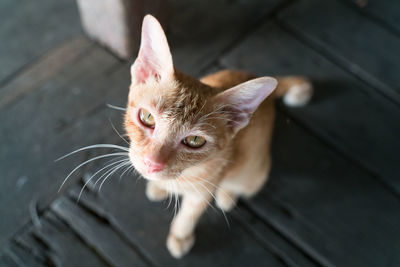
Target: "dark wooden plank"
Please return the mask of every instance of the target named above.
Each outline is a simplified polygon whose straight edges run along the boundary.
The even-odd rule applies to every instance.
[[[80,23],[77,7],[74,0],[62,0],[58,1],[46,0],[41,0],[33,2],[28,0],[22,0],[18,1],[10,0],[3,0],[0,4],[0,18],[1,22],[0,39],[0,59],[0,84],[8,77],[16,72],[30,62],[58,44],[74,36],[81,34]]]
[[[119,184],[117,174],[113,179],[106,183],[97,197],[91,192],[85,192],[80,199],[80,203],[109,222],[112,227],[127,237],[131,243],[138,247],[145,256],[153,261],[156,266],[244,266],[249,263],[253,266],[296,266],[288,264],[278,253],[273,252],[262,245],[240,225],[229,219],[230,227],[229,228],[220,212],[210,209],[201,220],[196,230],[196,243],[191,252],[180,260],[174,259],[166,249],[166,239],[173,214],[172,209],[166,210],[168,202],[160,203],[151,203],[144,194],[144,180],[135,181],[135,177],[125,177]],[[71,195],[76,199],[79,191],[74,191]]]
[[[66,198],[62,197],[53,202],[51,205],[51,210],[59,217],[68,224],[70,228],[74,230],[83,240],[105,258],[106,261],[113,266],[147,266],[147,265],[131,246],[130,246],[117,234],[108,225],[91,214],[80,208],[77,204]]]
[[[400,2],[396,0],[388,0],[384,1],[374,0],[365,0],[361,1],[359,0],[341,0],[350,4],[356,8],[364,14],[365,14],[372,18],[378,22],[383,24],[384,26],[394,30],[395,32],[400,33]]]
[[[0,170],[2,174],[2,185],[0,189],[0,213],[8,219],[0,221],[0,244],[6,240],[20,227],[29,221],[28,203],[38,201],[39,209],[48,205],[57,193],[63,179],[74,166],[83,161],[85,154],[55,163],[55,159],[77,148],[99,142],[106,135],[110,135],[113,131],[108,118],[117,121],[122,115],[114,113],[109,115],[110,109],[106,107],[107,101],[117,105],[125,103],[129,82],[129,69],[118,69],[120,62],[101,48],[93,47],[88,53],[62,70],[57,75],[46,81],[36,90],[32,91],[29,96],[20,99],[0,112],[0,142],[2,149],[0,149]],[[76,175],[70,181],[76,181]]]
[[[17,259],[12,259],[15,257],[12,255],[10,255],[8,251],[6,251],[0,254],[0,266],[11,267],[20,267],[22,266],[18,265],[19,260]]]
[[[223,0],[209,1],[204,1],[191,0],[187,1],[170,1],[170,18],[167,29],[167,36],[169,40],[175,65],[179,69],[189,74],[196,75],[213,61],[223,52],[232,45],[242,36],[257,25],[260,21],[276,7],[285,1],[281,0],[257,1],[259,0],[241,1],[227,1]],[[207,12],[198,12],[202,10]]]
[[[274,156],[273,165],[269,183],[256,198],[249,201],[249,206],[267,221],[274,225],[283,234],[301,247],[324,265],[339,266],[398,266],[400,262],[400,235],[398,230],[400,226],[399,201],[367,173],[355,167],[349,162],[328,149],[317,139],[309,134],[285,116],[279,116],[277,122],[272,151]]]
[[[66,42],[55,49],[50,51],[44,55],[37,61],[33,63],[16,77],[4,85],[0,90],[0,109],[4,109],[5,107],[25,94],[39,87],[47,80],[56,75],[64,68],[65,68],[74,61],[78,59],[83,53],[87,52],[91,44],[91,43],[87,38],[79,37]]]
[[[252,212],[240,202],[239,204],[230,214],[235,223],[239,223],[244,229],[270,251],[280,258],[282,262],[283,262],[289,266],[296,266],[300,267],[311,266],[320,266],[318,262],[302,251],[300,249],[285,238],[270,225],[265,223],[258,215]]]
[[[23,267],[27,266],[32,267],[38,267],[45,266],[46,262],[41,261],[37,258],[29,251],[19,246],[14,243],[10,243],[5,250],[5,254],[9,256],[7,257],[18,266]]]
[[[243,69],[254,72],[259,75],[272,75],[303,74],[311,77],[315,85],[315,93],[314,98],[310,104],[304,108],[292,109],[282,107],[294,118],[348,157],[372,172],[382,179],[398,193],[400,192],[400,185],[397,166],[398,158],[397,153],[400,149],[400,143],[398,136],[400,132],[400,125],[398,121],[400,110],[396,105],[388,101],[380,94],[366,87],[349,74],[344,71],[273,24],[267,23],[224,57],[221,61],[223,67]]]
[[[98,255],[84,244],[84,242],[78,238],[76,234],[54,215],[50,212],[46,212],[42,217],[41,226],[33,229],[32,234],[39,240],[48,246],[48,251],[50,251],[53,258],[57,259],[57,263],[63,266],[94,266],[92,267],[110,266],[102,260],[101,255]]]
[[[335,59],[336,61],[350,72],[377,88],[389,98],[400,104],[400,78],[398,74],[400,70],[400,38],[389,31],[353,10],[344,4],[336,0],[322,1],[305,0],[296,3],[278,15],[284,24],[301,36]]]

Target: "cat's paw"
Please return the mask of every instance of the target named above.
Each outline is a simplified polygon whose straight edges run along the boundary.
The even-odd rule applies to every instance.
[[[221,209],[224,211],[228,212],[232,210],[236,205],[238,199],[237,195],[221,188],[217,190],[216,195],[216,205]]]
[[[146,191],[146,195],[150,201],[160,201],[166,199],[168,195],[167,191],[161,188],[154,183],[154,182],[151,181],[147,183]]]
[[[193,247],[195,240],[194,234],[192,234],[184,238],[179,238],[174,235],[170,233],[167,239],[167,247],[169,251],[172,256],[178,259],[182,257],[189,252],[192,247]]]

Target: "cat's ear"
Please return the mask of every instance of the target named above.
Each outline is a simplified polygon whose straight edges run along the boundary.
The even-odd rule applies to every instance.
[[[145,15],[142,26],[141,42],[138,56],[131,68],[132,83],[134,84],[145,83],[148,79],[152,78],[158,81],[171,78],[173,77],[174,70],[173,65],[172,58],[165,34],[159,22],[151,15]]]
[[[277,80],[271,77],[262,77],[245,82],[227,90],[222,92],[215,96],[215,100],[218,105],[229,117],[229,124],[234,134],[248,124],[252,115],[264,99],[273,92],[277,85]]]

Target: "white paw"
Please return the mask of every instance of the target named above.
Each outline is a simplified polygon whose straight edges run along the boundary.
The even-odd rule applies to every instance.
[[[168,195],[167,191],[164,190],[160,188],[153,182],[148,182],[146,188],[146,195],[150,201],[160,201],[166,199]]]
[[[292,86],[284,96],[283,98],[283,102],[288,106],[293,107],[300,107],[306,105],[310,100],[312,96],[313,91],[312,84],[306,81],[303,83]]]
[[[174,235],[170,233],[167,239],[167,247],[169,251],[172,256],[178,259],[182,257],[189,252],[192,247],[193,247],[195,240],[195,238],[193,234],[192,234],[187,237],[183,238],[179,238]]]
[[[216,194],[216,204],[218,207],[224,211],[228,212],[232,210],[236,205],[237,201],[237,196],[234,194],[230,193],[225,190],[221,189],[219,189]]]

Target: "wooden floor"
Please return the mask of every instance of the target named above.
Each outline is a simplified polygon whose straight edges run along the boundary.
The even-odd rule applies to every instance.
[[[166,30],[177,68],[198,77],[222,68],[244,69],[260,75],[304,74],[311,77],[315,85],[315,94],[311,103],[303,108],[287,108],[279,102],[273,145],[273,167],[268,184],[255,198],[241,201],[236,209],[228,215],[229,227],[220,212],[209,208],[196,230],[197,242],[190,254],[180,260],[173,259],[166,250],[165,241],[173,212],[165,203],[151,203],[144,195],[145,181],[131,174],[122,177],[118,174],[107,181],[100,191],[91,183],[77,202],[84,181],[104,165],[104,161],[93,162],[83,167],[57,192],[63,180],[74,167],[86,160],[111,151],[102,149],[83,153],[55,163],[56,158],[83,146],[99,143],[124,144],[112,127],[122,132],[122,112],[109,108],[107,104],[124,107],[128,91],[130,62],[121,61],[99,45],[90,41],[82,32],[75,2],[71,0],[2,0],[0,7],[0,266],[335,266],[400,266],[400,173],[399,169],[400,129],[400,1],[396,0],[321,0],[181,1],[174,1],[174,13]]]

